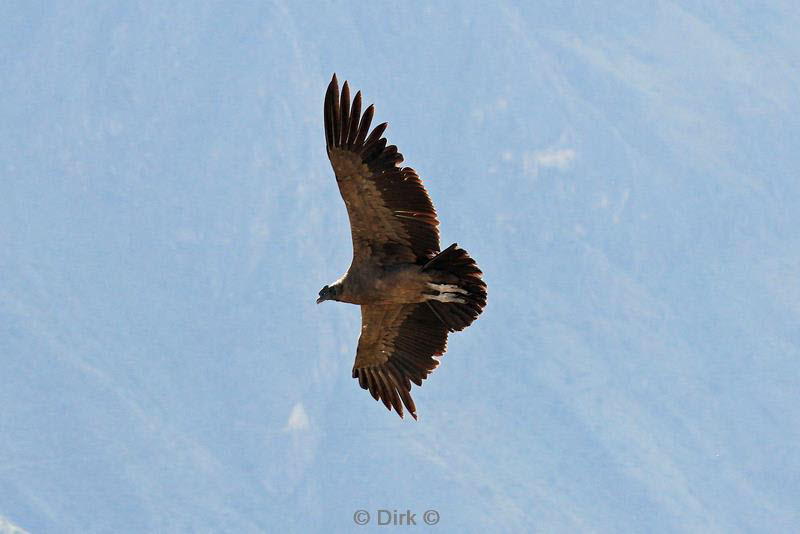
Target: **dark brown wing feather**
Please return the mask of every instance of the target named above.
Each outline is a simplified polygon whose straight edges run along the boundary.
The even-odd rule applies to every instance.
[[[438,366],[439,361],[433,357],[442,355],[446,348],[448,329],[425,303],[400,305],[361,305],[362,329],[353,370],[353,378],[357,378],[361,387],[368,390],[375,399],[383,402],[389,410],[393,408],[402,418],[404,405],[416,420],[416,408],[410,393],[412,382],[421,387],[423,379]]]
[[[361,115],[361,92],[356,93],[351,106],[349,86],[345,81],[340,97],[337,79],[334,74],[326,93],[324,109],[327,152],[336,176],[341,195],[346,205],[350,221],[355,260],[370,257],[398,262],[422,263],[439,251],[438,221],[434,207],[419,177],[413,169],[398,167],[403,158],[394,145],[387,146],[387,141],[382,136],[387,124],[383,122],[368,134],[374,111],[372,104]]]

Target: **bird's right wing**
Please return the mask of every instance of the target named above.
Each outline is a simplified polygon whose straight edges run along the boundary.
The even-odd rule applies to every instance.
[[[404,405],[416,420],[416,408],[410,393],[412,381],[420,387],[423,379],[438,366],[439,361],[433,357],[442,355],[446,348],[448,329],[425,303],[413,304],[381,305],[361,305],[362,329],[352,374],[353,378],[357,378],[361,387],[368,390],[376,400],[381,400],[389,410],[393,408],[402,418]]]
[[[327,89],[324,106],[325,131],[327,151],[343,199],[346,205],[350,222],[355,261],[371,257],[391,263],[418,263],[435,255],[439,250],[438,221],[434,207],[419,177],[413,169],[398,167],[403,158],[394,145],[387,146],[387,141],[382,136],[387,124],[383,122],[369,133],[374,110],[372,104],[361,115],[361,92],[357,93],[351,104],[348,83],[344,84],[340,98],[337,80],[335,74]]]

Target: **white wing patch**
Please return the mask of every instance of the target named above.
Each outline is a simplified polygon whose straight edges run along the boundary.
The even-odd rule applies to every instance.
[[[452,284],[442,284],[428,283],[427,286],[431,289],[435,290],[438,294],[434,295],[426,294],[426,300],[436,300],[445,303],[464,303],[467,301],[457,295],[469,293],[464,289]]]

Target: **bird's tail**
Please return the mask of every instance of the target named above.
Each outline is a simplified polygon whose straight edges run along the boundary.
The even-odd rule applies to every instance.
[[[445,293],[440,294],[426,301],[436,316],[452,331],[459,331],[470,325],[478,316],[486,305],[487,293],[487,286],[481,277],[482,272],[466,251],[460,248],[454,243],[424,264],[422,271],[433,274],[434,284],[443,282],[444,291],[449,291],[450,298],[441,298]]]

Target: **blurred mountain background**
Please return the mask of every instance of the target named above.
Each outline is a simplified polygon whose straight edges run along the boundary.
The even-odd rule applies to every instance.
[[[0,46],[0,532],[199,532],[356,531],[353,512],[387,510],[439,511],[441,531],[792,532],[800,529],[800,150],[800,10],[794,2],[682,2],[409,2],[13,2],[4,4]],[[375,122],[390,121],[387,137],[419,173],[439,210],[443,247],[456,240],[476,258],[489,285],[489,304],[479,322],[451,338],[440,368],[414,393],[421,420],[402,420],[375,402],[350,376],[361,321],[357,306],[313,303],[318,290],[347,270],[351,256],[349,225],[324,149],[322,102],[332,72],[377,105]]]

